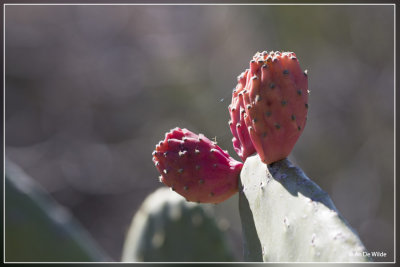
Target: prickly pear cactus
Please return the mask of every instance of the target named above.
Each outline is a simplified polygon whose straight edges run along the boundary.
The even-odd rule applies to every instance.
[[[204,204],[189,203],[185,199],[169,189],[165,188],[160,188],[150,195],[144,202],[134,217],[126,238],[123,250],[122,261],[127,262],[161,262],[222,262],[234,261],[233,254],[225,239],[225,233],[219,228],[209,207]]]
[[[250,261],[279,262],[355,262],[366,261],[370,260],[362,255],[365,248],[356,233],[341,216],[328,195],[317,185],[306,176],[300,168],[293,166],[289,160],[285,159],[269,165],[262,163],[258,154],[247,158],[241,173],[239,203],[244,239],[245,260]]]
[[[74,219],[70,213],[52,199],[34,180],[29,177],[16,165],[6,159],[5,170],[5,260],[9,262],[38,262],[73,262],[100,261],[109,261],[110,259],[98,246],[85,229]]]

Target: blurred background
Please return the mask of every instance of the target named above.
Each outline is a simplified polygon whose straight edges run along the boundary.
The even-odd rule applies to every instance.
[[[394,19],[393,6],[100,6],[22,6],[5,6],[5,111],[5,156],[18,165],[48,191],[52,197],[68,209],[113,261],[120,261],[124,239],[133,216],[147,195],[163,185],[158,182],[158,173],[151,160],[155,144],[163,138],[166,131],[177,126],[217,139],[219,145],[239,160],[232,147],[228,109],[232,90],[236,84],[236,76],[244,70],[255,52],[266,50],[295,51],[303,69],[308,69],[310,94],[308,123],[290,157],[312,179],[329,193],[338,209],[358,233],[369,251],[384,251],[389,255],[382,261],[393,261],[394,231]],[[238,200],[237,196],[212,207],[217,217],[228,221],[229,240],[238,261],[242,260],[241,228],[237,205]]]

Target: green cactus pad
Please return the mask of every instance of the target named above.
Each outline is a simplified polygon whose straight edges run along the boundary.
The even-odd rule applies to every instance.
[[[362,254],[366,250],[357,234],[338,212],[329,196],[316,184],[309,179],[300,168],[293,166],[289,160],[285,159],[269,165],[263,164],[257,154],[247,158],[241,173],[239,203],[244,239],[244,256],[246,261],[283,262],[361,262],[370,260]]]
[[[226,262],[233,261],[233,254],[226,241],[225,233],[219,228],[211,209],[208,205],[188,202],[182,197],[169,189],[165,188],[161,188],[148,196],[134,217],[126,238],[123,250],[122,261],[127,262]]]
[[[61,206],[42,188],[31,178],[24,173],[19,167],[6,159],[5,174],[5,261],[10,262],[76,262],[109,261],[110,259],[98,246],[88,233],[73,217],[68,211]]]

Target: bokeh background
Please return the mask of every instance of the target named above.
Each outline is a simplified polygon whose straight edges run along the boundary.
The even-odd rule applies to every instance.
[[[232,90],[236,84],[236,76],[242,72],[255,52],[266,50],[294,51],[309,74],[310,104],[307,126],[289,158],[298,165],[331,196],[338,209],[360,235],[368,250],[388,252],[384,261],[393,261],[394,224],[394,7],[386,5],[364,6],[267,6],[33,6],[5,6],[5,110],[5,155],[42,185],[58,202],[67,207],[115,262],[120,260],[124,239],[133,215],[147,195],[162,185],[157,181],[158,174],[151,160],[151,154],[157,142],[163,138],[166,131],[177,126],[203,133],[210,138],[216,137],[219,145],[237,159],[232,146],[228,110]],[[242,260],[241,228],[237,205],[238,200],[237,196],[213,207],[218,217],[229,220],[229,238],[238,260]]]

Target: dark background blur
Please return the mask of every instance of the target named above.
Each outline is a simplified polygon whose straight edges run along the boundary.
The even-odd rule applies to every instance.
[[[219,145],[237,159],[232,146],[228,110],[232,89],[236,84],[236,76],[242,72],[255,52],[266,50],[295,51],[303,68],[309,71],[310,106],[307,126],[289,158],[298,165],[331,196],[338,209],[360,235],[368,250],[388,252],[384,261],[393,261],[394,227],[394,64],[394,6],[375,6],[5,6],[6,89],[5,96],[6,156],[19,165],[42,185],[55,199],[68,208],[89,231],[104,250],[116,261],[120,260],[124,238],[133,215],[146,196],[161,185],[151,159],[151,152],[167,130],[177,126],[203,133],[210,138],[216,137]],[[215,206],[216,213],[230,221],[230,238],[238,260],[242,260],[240,221],[236,197]]]

